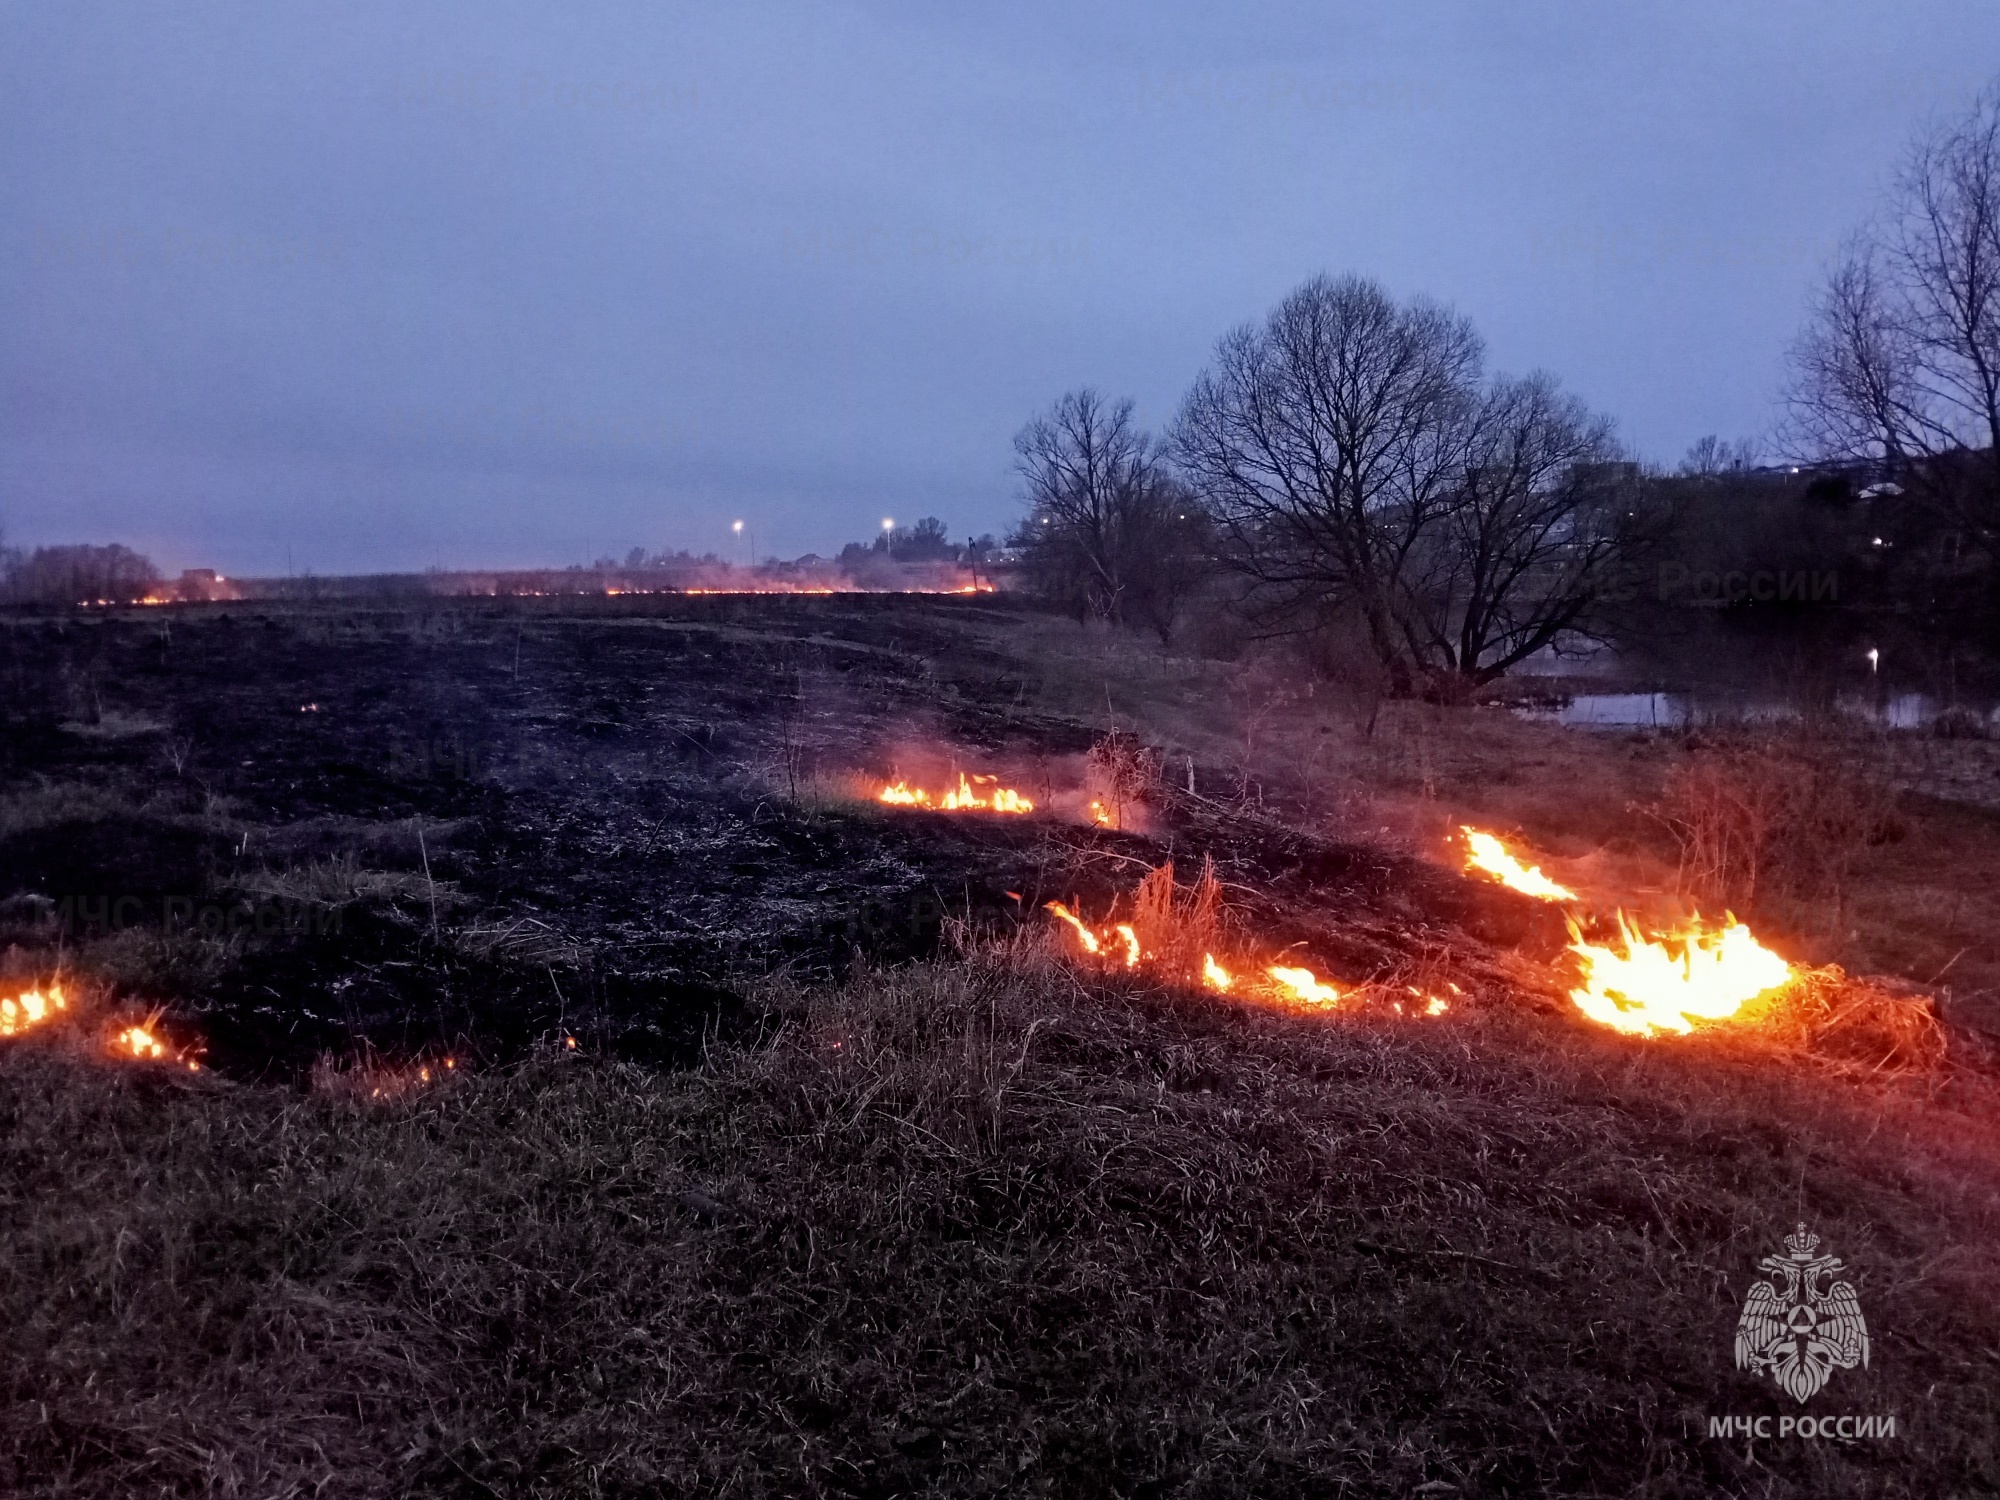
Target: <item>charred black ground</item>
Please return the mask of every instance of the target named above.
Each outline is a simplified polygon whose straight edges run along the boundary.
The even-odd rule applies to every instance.
[[[462,1051],[494,1061],[559,1031],[640,1060],[682,1060],[718,1031],[755,1024],[736,998],[741,979],[783,969],[808,979],[935,952],[948,923],[1003,929],[1056,895],[1101,905],[1147,863],[1214,857],[1241,908],[1350,974],[1394,967],[1440,922],[1515,941],[1546,914],[1413,862],[1219,809],[1175,780],[1153,796],[1145,834],[1092,827],[1070,816],[952,816],[876,806],[857,779],[911,763],[997,770],[1047,805],[1081,783],[1081,762],[1103,726],[1030,708],[1019,663],[994,647],[1023,616],[993,600],[698,598],[435,603],[420,609],[231,606],[8,623],[0,632],[5,784],[15,795],[0,837],[0,938],[26,973],[78,958],[201,1034],[212,1065],[235,1076],[295,1076],[319,1059],[369,1051],[404,1058]],[[1394,922],[1370,938],[1367,913]],[[1220,774],[1189,762],[1199,786]]]

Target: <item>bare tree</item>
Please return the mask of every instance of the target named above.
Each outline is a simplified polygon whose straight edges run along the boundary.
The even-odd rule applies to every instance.
[[[1493,665],[1495,647],[1509,665],[1521,641],[1539,637],[1544,623],[1521,591],[1547,587],[1548,566],[1571,536],[1561,516],[1549,516],[1547,475],[1531,463],[1499,490],[1467,478],[1485,465],[1479,443],[1505,429],[1503,401],[1487,417],[1480,390],[1481,344],[1469,321],[1424,299],[1400,305],[1370,279],[1319,277],[1297,288],[1263,324],[1229,333],[1187,397],[1174,432],[1175,458],[1214,516],[1227,558],[1255,583],[1250,602],[1273,628],[1313,628],[1333,618],[1358,618],[1397,693]],[[1529,425],[1553,451],[1554,393],[1529,382],[1542,401]],[[1535,538],[1520,557],[1497,534],[1524,525]],[[1563,590],[1553,590],[1558,633],[1570,609]],[[1485,554],[1461,555],[1484,538]]]
[[[1634,531],[1636,466],[1621,461],[1610,421],[1561,391],[1553,377],[1538,373],[1522,379],[1494,378],[1449,447],[1461,460],[1458,475],[1417,544],[1391,601],[1409,658],[1435,693],[1455,697],[1497,678],[1529,656],[1572,637],[1594,637],[1594,610]]]
[[[103,545],[67,545],[37,548],[32,554],[14,552],[6,556],[4,578],[0,578],[0,595],[10,602],[73,605],[92,602],[129,603],[147,596],[159,582],[160,575],[149,559],[120,544]]]
[[[1030,421],[1016,437],[1017,469],[1024,481],[1030,514],[1014,539],[1024,553],[1030,576],[1041,590],[1082,616],[1091,614],[1115,623],[1125,620],[1134,572],[1162,504],[1168,478],[1159,465],[1156,443],[1133,422],[1131,401],[1110,402],[1086,387],[1062,396],[1045,414]]]
[[[1690,478],[1712,478],[1754,466],[1759,455],[1756,441],[1745,439],[1731,442],[1707,433],[1690,446],[1678,468],[1679,476]]]
[[[1992,556],[2000,557],[2000,86],[1983,93],[1966,116],[1919,139],[1900,174],[1886,215],[1850,240],[1832,271],[1794,350],[1790,404],[1793,442],[1802,455],[1876,464]]]
[[[1156,468],[1127,512],[1122,534],[1123,574],[1126,580],[1126,612],[1130,623],[1143,623],[1155,632],[1163,645],[1170,644],[1183,611],[1214,572],[1214,550],[1208,517],[1198,497],[1177,477]]]

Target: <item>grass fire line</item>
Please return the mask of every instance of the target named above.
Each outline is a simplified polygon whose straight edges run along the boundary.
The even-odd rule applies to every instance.
[[[1727,1021],[1751,1001],[1779,989],[1797,977],[1793,965],[1768,948],[1730,914],[1716,927],[1696,916],[1671,933],[1646,933],[1619,908],[1615,944],[1590,941],[1575,915],[1569,918],[1570,951],[1581,968],[1581,980],[1569,993],[1584,1018],[1628,1035],[1690,1034],[1698,1023]],[[1073,934],[1079,957],[1129,971],[1146,971],[1221,995],[1274,1000],[1320,1009],[1336,1009],[1368,987],[1345,988],[1302,965],[1217,954],[1206,944],[1219,935],[1219,893],[1208,870],[1192,896],[1176,893],[1170,863],[1151,871],[1133,898],[1133,920],[1093,926],[1062,902],[1050,901],[1045,908]],[[1465,825],[1466,867],[1534,899],[1576,905],[1582,898],[1523,861],[1496,836]],[[1408,987],[1423,1015],[1440,1016],[1450,1008],[1446,998]]]
[[[876,794],[876,800],[887,805],[951,812],[986,812],[1021,815],[1034,812],[1036,803],[1014,790],[1000,786],[996,776],[969,776],[960,771],[957,786],[934,795],[921,787],[912,787],[901,778],[882,787]]]
[[[1060,900],[1046,903],[1044,908],[1073,935],[1079,956],[1116,970],[1146,973],[1231,998],[1326,1009],[1339,1007],[1361,995],[1361,988],[1345,989],[1304,966],[1232,954],[1223,945],[1220,918],[1220,888],[1210,865],[1190,890],[1176,888],[1171,862],[1151,870],[1131,897],[1131,920],[1093,926]],[[1436,1017],[1450,1008],[1446,998],[1409,987],[1421,1014]],[[1406,1013],[1400,994],[1390,1001],[1397,1013]]]
[[[78,1037],[94,1029],[80,1012],[88,1007],[72,1007],[61,983],[52,980],[45,989],[39,986],[0,1000],[0,1040],[26,1037],[30,1033],[52,1034],[62,1030]],[[161,1013],[156,1010],[139,1023],[97,1022],[94,1027],[99,1040],[91,1050],[116,1060],[165,1063],[194,1072],[202,1071],[197,1057],[202,1047],[177,1045],[163,1031]]]

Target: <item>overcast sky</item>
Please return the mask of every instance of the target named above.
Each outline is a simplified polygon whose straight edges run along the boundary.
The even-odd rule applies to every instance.
[[[745,518],[762,554],[828,551],[894,517],[943,516],[956,537],[1013,523],[1010,436],[1036,408],[1078,383],[1133,397],[1149,423],[1164,424],[1218,337],[1317,271],[1357,271],[1453,303],[1479,324],[1497,369],[1547,368],[1607,413],[1638,456],[1670,463],[1698,436],[1764,433],[1807,295],[1837,240],[1871,208],[1914,129],[2000,72],[2000,8],[1990,0],[1620,0],[1367,4],[666,4],[655,1],[0,0],[0,520],[10,544],[125,540],[167,566],[259,573],[570,563],[635,547],[730,551],[730,521]]]

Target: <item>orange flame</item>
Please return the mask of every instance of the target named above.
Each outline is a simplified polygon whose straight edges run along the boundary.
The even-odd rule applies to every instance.
[[[1271,965],[1266,972],[1295,998],[1304,1003],[1332,1005],[1340,1001],[1341,993],[1336,987],[1319,981],[1312,970],[1300,967]]]
[[[1046,908],[1060,920],[1068,924],[1075,932],[1085,952],[1095,955],[1101,952],[1101,943],[1093,931],[1060,902],[1048,902]]]
[[[153,1034],[149,1028],[144,1026],[131,1026],[116,1033],[112,1040],[113,1050],[120,1054],[146,1060],[156,1060],[166,1056],[166,1048]]]
[[[1232,993],[1266,999],[1326,1006],[1335,1004],[1343,998],[1343,991],[1331,983],[1321,981],[1310,968],[1268,965],[1263,972],[1273,982],[1250,989],[1239,989],[1240,977],[1224,966],[1213,953],[1203,953],[1199,980],[1203,987],[1218,993]],[[1045,908],[1072,930],[1085,956],[1114,959],[1124,970],[1136,970],[1155,961],[1155,955],[1146,950],[1133,924],[1120,922],[1102,930],[1094,929],[1060,902],[1048,902]]]
[[[0,999],[0,1038],[16,1035],[44,1022],[57,1012],[66,1009],[66,1001],[59,984],[52,983],[46,995],[38,990],[31,990],[11,999]]]
[[[1756,940],[1749,929],[1727,914],[1721,928],[1705,928],[1698,918],[1682,931],[1658,938],[1641,935],[1620,911],[1617,918],[1620,931],[1619,948],[1590,943],[1572,922],[1570,950],[1581,960],[1583,983],[1570,992],[1573,1001],[1589,1019],[1627,1034],[1649,1036],[1657,1032],[1689,1033],[1695,1021],[1727,1019],[1751,999],[1785,985],[1793,976],[1791,964]]]
[[[1008,814],[1026,814],[1034,811],[1035,802],[1013,790],[999,786],[996,776],[968,776],[961,770],[956,788],[948,789],[936,798],[922,788],[913,788],[902,780],[886,785],[877,794],[877,801],[891,805],[917,807],[948,811],[983,811]],[[982,794],[984,788],[992,789]]]
[[[1484,872],[1517,892],[1546,901],[1572,901],[1577,899],[1575,893],[1543,875],[1539,867],[1523,865],[1508,849],[1502,841],[1493,835],[1462,825],[1468,849],[1465,869]]]
[[[185,1050],[177,1047],[158,1033],[157,1016],[142,1024],[128,1026],[114,1032],[108,1040],[107,1049],[113,1057],[148,1062],[170,1061],[185,1068],[190,1072],[200,1072],[201,1064]]]

